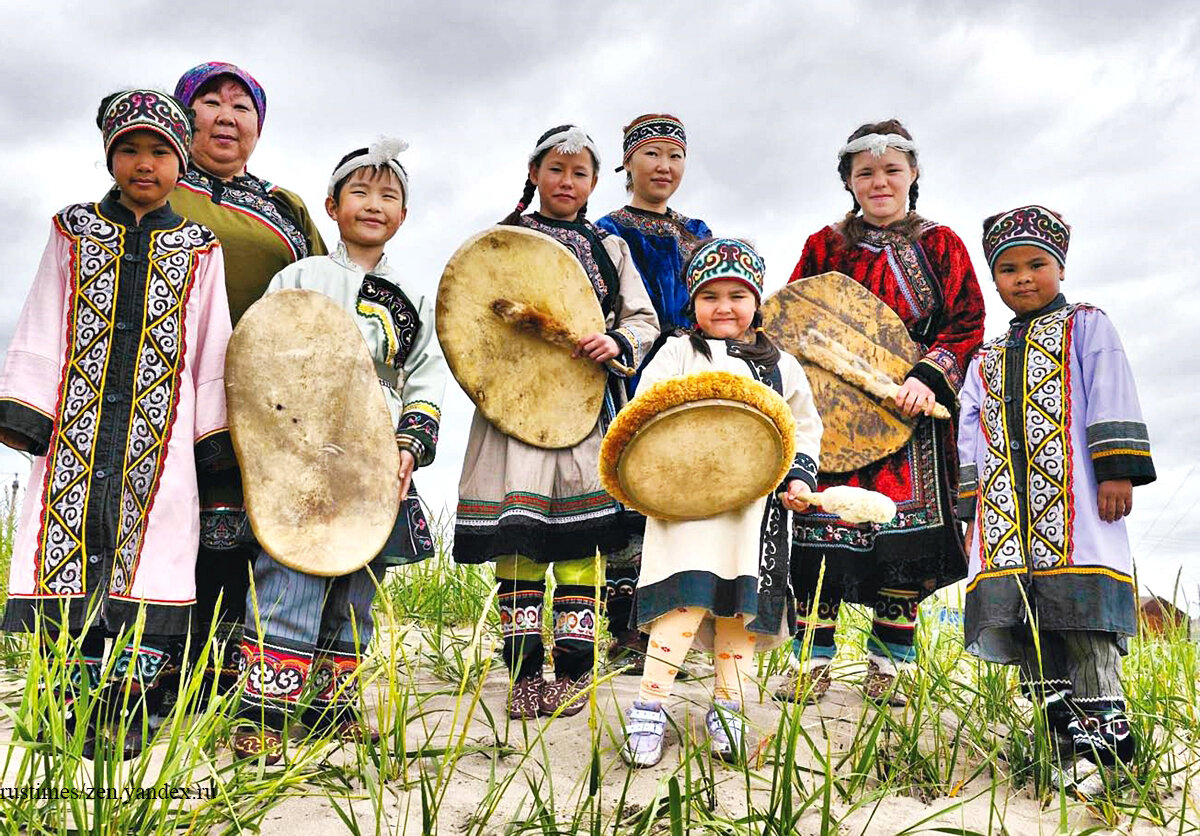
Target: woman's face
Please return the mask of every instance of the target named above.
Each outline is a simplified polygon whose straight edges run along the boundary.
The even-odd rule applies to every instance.
[[[542,214],[553,219],[571,221],[576,219],[579,211],[587,201],[597,182],[597,175],[591,154],[586,148],[575,154],[565,155],[555,149],[550,149],[536,167],[531,165],[529,175],[530,181],[537,187],[539,198],[539,209]]]
[[[918,175],[905,152],[889,147],[882,156],[876,157],[869,151],[863,151],[854,155],[850,172],[850,185],[853,194],[862,209],[864,220],[876,226],[883,226],[904,218],[907,212],[909,190]]]
[[[228,179],[243,173],[258,141],[258,119],[255,103],[242,83],[227,76],[214,88],[197,96],[191,104],[196,113],[196,121],[192,152],[195,162],[203,169],[223,179]]]
[[[626,166],[631,178],[633,195],[636,201],[649,206],[664,208],[681,183],[685,168],[685,153],[676,143],[663,141],[643,144],[634,152]]]

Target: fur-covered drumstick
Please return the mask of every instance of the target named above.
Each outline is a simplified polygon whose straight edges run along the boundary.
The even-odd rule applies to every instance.
[[[826,336],[816,329],[810,328],[800,336],[798,344],[799,353],[806,359],[834,374],[846,382],[882,400],[886,405],[894,406],[894,397],[901,387],[884,373],[872,367],[836,341]],[[934,418],[949,420],[951,416],[945,406],[935,402],[931,413]]]
[[[504,298],[497,298],[491,304],[491,309],[496,316],[520,330],[537,336],[549,343],[573,351],[581,338],[576,335],[564,324],[551,315],[533,306]],[[607,367],[627,377],[632,377],[636,370],[619,362],[615,359],[604,361]]]
[[[796,498],[830,513],[836,514],[843,520],[850,523],[886,523],[894,518],[897,510],[894,502],[884,494],[853,486],[835,486],[819,492],[800,492]]]

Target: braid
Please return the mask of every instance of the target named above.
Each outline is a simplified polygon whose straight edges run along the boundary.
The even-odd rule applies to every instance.
[[[576,218],[576,222],[580,223],[584,223],[586,219],[586,214],[588,205],[586,200],[581,207],[578,213]]]
[[[916,209],[919,190],[919,178],[913,181],[909,191],[909,195],[908,208],[910,212]]]
[[[513,211],[500,222],[504,225],[517,225],[521,216],[525,210],[530,204],[537,189],[527,176],[525,183],[522,196]]]

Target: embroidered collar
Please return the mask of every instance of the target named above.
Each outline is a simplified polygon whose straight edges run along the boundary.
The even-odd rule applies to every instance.
[[[109,219],[126,227],[160,229],[171,228],[181,223],[183,219],[173,210],[169,202],[158,208],[146,213],[138,223],[133,212],[125,206],[119,202],[119,190],[114,186],[99,203],[100,212]]]
[[[1016,325],[1029,322],[1037,318],[1058,310],[1064,307],[1068,304],[1064,294],[1059,293],[1052,301],[1042,308],[1032,312],[1014,317],[1010,321],[1010,325]]]
[[[386,278],[391,274],[392,269],[387,259],[386,253],[382,255],[378,263],[368,271],[351,259],[343,241],[339,240],[336,249],[329,257],[336,264],[348,270],[358,273]]]

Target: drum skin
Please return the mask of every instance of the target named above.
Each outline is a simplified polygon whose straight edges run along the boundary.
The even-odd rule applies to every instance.
[[[328,297],[314,291],[286,289],[265,296],[249,308],[234,331],[227,349],[225,379],[229,424],[241,471],[247,512],[258,542],[269,555],[288,567],[318,576],[340,576],[363,567],[383,549],[399,512],[399,454],[391,417],[366,343],[353,319]]]
[[[913,425],[874,397],[807,360],[799,349],[800,336],[813,327],[900,384],[922,356],[899,316],[875,295],[847,275],[831,272],[789,283],[765,300],[762,306],[765,331],[780,349],[794,355],[804,367],[823,426],[820,466],[821,473],[840,473],[854,471],[899,450],[912,436]]]
[[[469,238],[449,260],[439,285],[436,307],[436,332],[452,374],[486,419],[501,431],[531,445],[551,449],[571,447],[583,440],[595,427],[600,414],[608,374],[605,368],[502,321],[492,310],[492,302],[501,298],[530,305],[556,319],[577,335],[604,333],[605,323],[600,304],[582,266],[568,249],[545,234],[520,227],[496,226]]]
[[[607,491],[625,505],[647,516],[667,520],[685,520],[706,518],[740,508],[770,493],[785,479],[794,457],[795,421],[786,402],[774,391],[757,381],[727,372],[705,372],[662,381],[637,395],[617,416],[601,444],[600,477]]]

